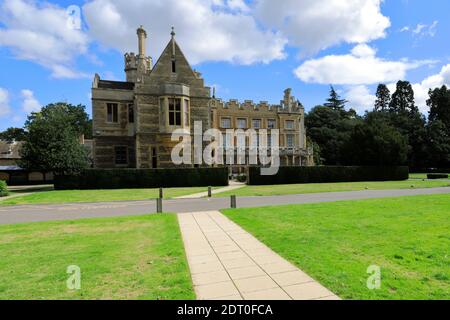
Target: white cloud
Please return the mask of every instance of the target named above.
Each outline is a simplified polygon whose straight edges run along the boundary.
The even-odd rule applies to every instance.
[[[5,27],[0,27],[0,46],[4,46],[9,48],[16,58],[32,61],[50,69],[53,77],[60,78],[72,78],[84,76],[84,74],[73,70],[72,64],[75,58],[79,55],[87,53],[89,40],[86,34],[81,30],[72,28],[68,23],[68,15],[65,9],[59,7],[45,2],[38,3],[33,1],[15,0],[5,0],[0,8],[0,18]]]
[[[417,37],[427,37],[425,36],[433,37],[435,36],[437,31],[437,27],[439,23],[440,22],[436,20],[429,24],[420,23],[415,26],[411,27],[412,26],[404,26],[401,30],[400,28],[400,32],[411,32],[412,36]]]
[[[358,85],[395,81],[404,78],[408,70],[413,69],[425,64],[433,63],[435,61],[417,61],[411,62],[407,60],[395,61],[390,61],[377,57],[374,49],[364,44],[360,44],[353,48],[350,54],[342,55],[331,55],[316,59],[307,60],[294,71],[295,75],[304,82],[312,83],[327,84]]]
[[[8,90],[5,89],[0,87],[0,117],[4,116],[10,113],[11,112],[11,108],[9,102],[9,94]]]
[[[376,96],[370,93],[369,87],[362,85],[357,86],[352,86],[348,88],[345,94],[345,98],[348,100],[347,107],[352,108],[361,114],[365,112],[364,111],[373,109],[375,100],[376,100]]]
[[[190,1],[168,0],[163,1],[93,0],[83,5],[83,10],[91,35],[105,45],[119,50],[120,52],[135,51],[137,46],[136,29],[142,23],[148,32],[148,43],[149,53],[156,59],[170,39],[170,27],[173,25],[177,34],[177,40],[191,63],[195,64],[206,61],[225,61],[243,64],[250,64],[258,62],[268,63],[285,57],[284,48],[287,41],[280,33],[261,29],[254,17],[247,13],[248,8],[244,1],[194,0]]]
[[[21,91],[21,95],[23,99],[23,103],[22,106],[23,110],[27,113],[36,112],[40,110],[41,110],[41,105],[38,100],[34,97],[34,95],[33,91],[26,89],[25,89]]]
[[[446,85],[450,88],[450,64],[446,64],[448,65],[443,66],[441,70],[438,74],[433,75],[426,78],[420,83],[416,83],[412,84],[415,95],[416,104],[423,113],[428,113],[429,109],[427,105],[426,106],[426,102],[429,98],[429,94],[428,96],[429,89],[434,89]]]
[[[281,30],[287,35],[291,44],[302,47],[308,53],[313,53],[340,43],[366,43],[386,36],[386,30],[390,25],[390,19],[381,13],[381,6],[382,0],[303,0],[257,0],[256,5],[257,16],[267,26]]]

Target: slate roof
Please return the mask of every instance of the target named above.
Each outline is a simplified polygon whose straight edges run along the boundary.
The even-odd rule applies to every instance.
[[[107,80],[99,80],[98,84],[98,88],[106,89],[125,90],[133,90],[134,88],[134,83],[130,82],[113,81]]]

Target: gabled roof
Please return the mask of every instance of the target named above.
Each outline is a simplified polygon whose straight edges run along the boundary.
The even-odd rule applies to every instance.
[[[113,81],[107,80],[99,80],[98,84],[98,88],[105,89],[127,90],[133,90],[134,88],[134,83],[130,82]]]

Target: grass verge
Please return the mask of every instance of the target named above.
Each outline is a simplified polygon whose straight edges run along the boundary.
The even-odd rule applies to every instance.
[[[450,206],[450,194],[442,195],[420,196],[315,204],[230,210],[224,210],[225,214],[285,258],[293,263],[344,299],[450,299],[450,222],[449,218]],[[369,290],[366,285],[368,277],[367,268],[372,265],[381,266],[381,288],[377,290]]]
[[[195,299],[176,216],[172,214],[133,217],[78,220],[74,221],[39,223],[0,226],[0,246],[1,250],[0,269],[0,299],[163,299]],[[70,265],[80,266],[81,272],[81,290],[77,291],[67,290],[66,282],[70,275],[65,272]]]

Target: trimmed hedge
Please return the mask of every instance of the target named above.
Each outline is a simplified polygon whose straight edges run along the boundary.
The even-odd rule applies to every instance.
[[[449,175],[448,174],[432,173],[430,174],[428,174],[427,177],[429,179],[448,179]]]
[[[407,180],[409,177],[409,169],[405,166],[383,167],[355,166],[348,167],[340,166],[316,166],[312,167],[280,167],[278,173],[271,176],[264,176],[260,174],[260,167],[249,167],[248,182],[249,185],[266,185],[287,184],[310,183],[345,182],[372,181],[384,181]]]
[[[223,168],[188,168],[154,169],[91,169],[85,170],[78,175],[61,175],[55,176],[54,183],[56,190],[93,189],[111,189],[134,188],[182,187],[228,186],[228,168]]]
[[[8,196],[9,194],[7,186],[7,183],[5,181],[1,180],[0,181],[0,197]]]

